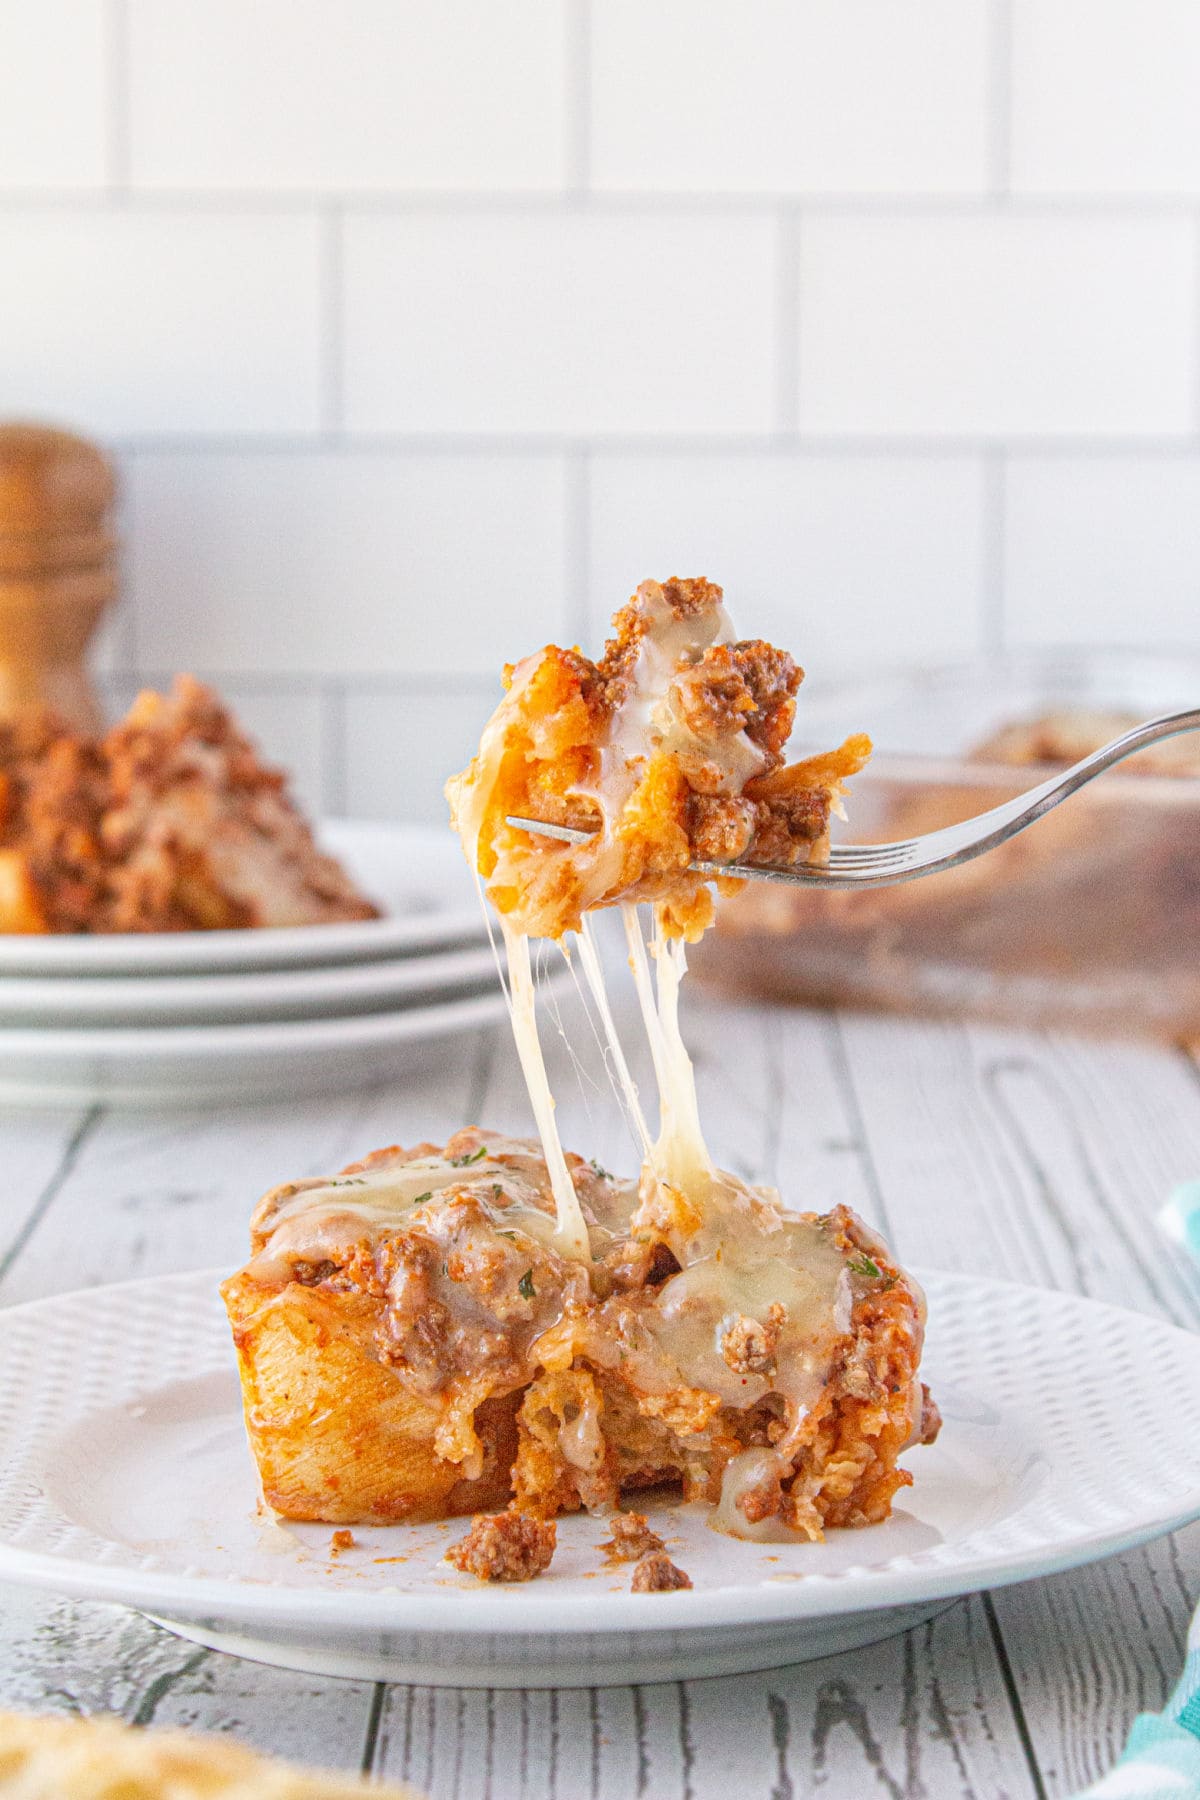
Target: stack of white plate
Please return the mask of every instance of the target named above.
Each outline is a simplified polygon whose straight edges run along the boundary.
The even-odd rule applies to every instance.
[[[503,1016],[504,1003],[479,901],[460,848],[448,831],[418,827],[336,821],[321,828],[319,839],[384,911],[377,920],[302,928],[112,936],[0,936],[0,1101],[151,1104],[240,1099],[336,1089],[383,1079],[403,1066],[415,1043],[478,1027]]]

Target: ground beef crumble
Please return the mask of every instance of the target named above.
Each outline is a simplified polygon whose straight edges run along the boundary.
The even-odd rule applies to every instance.
[[[922,1411],[920,1430],[917,1440],[921,1445],[931,1445],[937,1440],[942,1424],[941,1413],[926,1384],[921,1383]]]
[[[636,1593],[649,1592],[662,1592],[692,1588],[693,1583],[687,1574],[671,1562],[665,1551],[660,1549],[646,1554],[639,1559],[634,1569],[631,1584],[631,1591]]]
[[[554,1522],[538,1520],[521,1513],[512,1512],[495,1515],[482,1515],[476,1518],[466,1536],[447,1550],[445,1560],[454,1567],[483,1581],[513,1582],[531,1580],[549,1567],[556,1547],[556,1526]]]
[[[664,1541],[650,1527],[646,1515],[636,1512],[615,1512],[608,1520],[612,1536],[599,1546],[610,1563],[635,1562],[649,1553],[664,1551]]]
[[[786,1310],[778,1303],[771,1304],[765,1321],[739,1315],[726,1329],[720,1340],[721,1355],[732,1371],[741,1374],[757,1373],[766,1375],[774,1372],[779,1333],[786,1320]]]

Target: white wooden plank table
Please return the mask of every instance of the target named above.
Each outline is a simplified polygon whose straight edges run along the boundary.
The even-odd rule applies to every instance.
[[[1180,1664],[1188,1616],[1200,1593],[1200,1527],[1097,1567],[963,1601],[908,1635],[858,1653],[751,1677],[587,1692],[473,1692],[334,1681],[277,1671],[195,1648],[121,1608],[77,1604],[0,1585],[0,1704],[67,1712],[116,1711],[135,1721],[195,1725],[300,1759],[411,1780],[438,1800],[729,1800],[729,1796],[1033,1800],[1068,1794],[1112,1763],[1134,1711],[1160,1705]],[[824,1207],[845,1200],[881,1225],[904,1259],[1085,1292],[1198,1327],[1200,1282],[1156,1237],[1151,1217],[1173,1182],[1200,1175],[1200,1071],[1179,1051],[972,1027],[732,1006],[695,992],[685,1010],[710,1138],[717,1159],[754,1179],[777,1181],[792,1203]],[[242,1261],[250,1206],[262,1189],[282,1179],[329,1170],[382,1143],[441,1137],[469,1120],[527,1132],[528,1114],[509,1040],[499,1029],[423,1052],[411,1078],[332,1100],[198,1114],[0,1114],[0,1305],[139,1274]],[[577,1084],[553,1028],[545,1033],[564,1141],[613,1166],[631,1160],[608,1090]]]

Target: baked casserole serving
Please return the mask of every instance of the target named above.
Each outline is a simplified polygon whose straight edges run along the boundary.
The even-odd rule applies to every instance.
[[[143,690],[124,718],[98,739],[72,732],[51,714],[37,710],[0,726],[0,932],[30,934],[162,932],[295,926],[374,918],[378,912],[332,857],[321,853],[280,772],[267,766],[212,690],[182,674],[166,694]]]
[[[935,1434],[938,1416],[918,1376],[923,1327],[922,1294],[874,1233],[846,1208],[804,1212],[714,1166],[701,1134],[694,1080],[677,1021],[685,947],[711,920],[711,885],[691,863],[792,862],[825,854],[831,811],[871,747],[864,737],[789,767],[783,756],[802,673],[784,651],[733,638],[717,587],[702,579],[644,583],[620,614],[601,661],[552,647],[506,671],[506,693],[470,766],[449,785],[454,822],[503,927],[514,1035],[537,1126],[536,1140],[468,1127],[443,1144],[383,1149],[330,1178],[293,1182],[268,1193],[253,1216],[251,1260],[223,1288],[239,1357],[248,1431],[267,1504],[286,1517],[351,1525],[489,1513],[455,1559],[473,1573],[509,1580],[537,1572],[550,1558],[555,1516],[581,1508],[608,1513],[625,1497],[666,1483],[713,1508],[712,1522],[736,1536],[802,1534],[881,1521],[908,1477],[900,1453]],[[566,942],[589,984],[642,1165],[626,1180],[562,1149],[536,1030],[530,937]],[[590,914],[619,905],[658,1087],[658,1127],[652,1134],[615,1033]],[[684,1585],[649,1532],[641,1587]],[[515,816],[571,826],[587,838],[564,843],[507,822]],[[652,906],[652,940],[647,946],[638,901]]]

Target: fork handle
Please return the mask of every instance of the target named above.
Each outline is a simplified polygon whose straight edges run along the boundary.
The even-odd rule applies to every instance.
[[[757,871],[766,880],[790,879],[800,885],[846,889],[891,886],[949,869],[985,853],[1027,828],[1101,774],[1133,754],[1153,744],[1200,727],[1200,709],[1187,709],[1143,722],[1025,793],[971,818],[912,839],[892,843],[837,847],[824,868]],[[736,872],[750,875],[756,872],[747,867]]]

